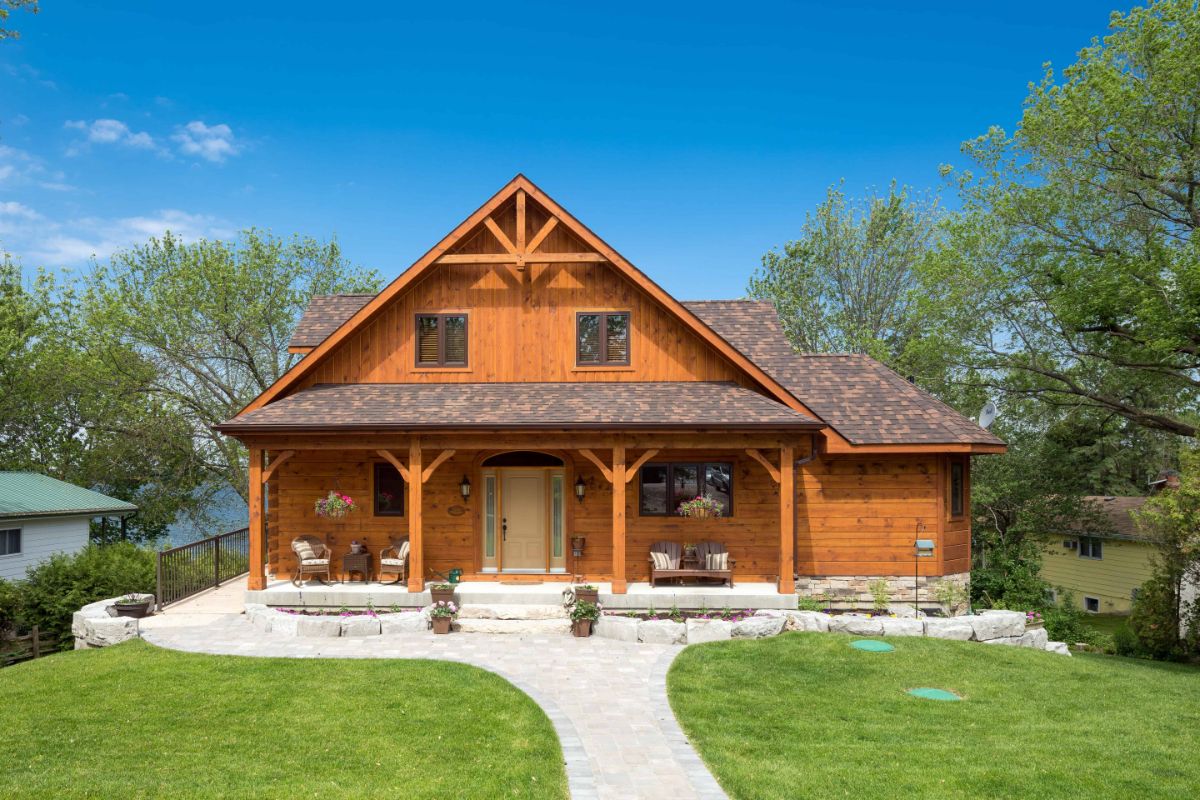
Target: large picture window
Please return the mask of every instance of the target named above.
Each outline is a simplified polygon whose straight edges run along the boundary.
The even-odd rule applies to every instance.
[[[630,312],[582,312],[577,314],[577,364],[583,366],[612,365],[630,365]]]
[[[467,314],[419,314],[416,318],[416,366],[429,367],[447,366],[462,367],[468,364]]]
[[[724,462],[674,463],[648,463],[639,470],[639,512],[641,516],[666,516],[677,515],[680,503],[702,494],[710,495],[722,506],[722,516],[733,516],[733,473],[732,464]]]
[[[374,467],[374,516],[402,516],[404,512],[404,503],[406,488],[402,477],[391,463],[376,463]]]

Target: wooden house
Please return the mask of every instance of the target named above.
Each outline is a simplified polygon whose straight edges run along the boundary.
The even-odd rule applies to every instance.
[[[886,577],[895,593],[913,585],[914,566],[925,581],[966,581],[970,562],[970,455],[1003,452],[1004,443],[869,357],[793,353],[770,303],[743,300],[686,302],[675,299],[526,178],[518,175],[378,294],[314,297],[290,344],[303,357],[283,377],[219,430],[243,441],[250,453],[251,590],[292,575],[297,564],[289,543],[300,534],[317,535],[340,554],[357,538],[374,554],[401,536],[410,542],[408,590],[420,592],[429,578],[458,568],[465,582],[516,579],[604,582],[615,596],[648,578],[651,543],[717,541],[729,549],[737,581],[769,582],[779,591],[867,595],[867,582]],[[353,496],[360,508],[341,521],[317,517],[313,502],[332,489]],[[679,503],[705,493],[723,506],[716,518],[680,517]],[[934,540],[933,556],[914,561],[914,540]]]

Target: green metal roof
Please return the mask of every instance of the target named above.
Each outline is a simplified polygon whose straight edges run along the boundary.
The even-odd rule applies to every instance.
[[[48,476],[30,472],[0,472],[0,518],[6,518],[71,515],[100,515],[105,514],[124,515],[137,511],[137,506]]]

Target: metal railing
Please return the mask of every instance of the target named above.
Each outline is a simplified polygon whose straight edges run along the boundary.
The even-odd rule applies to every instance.
[[[157,583],[156,601],[158,609],[210,588],[248,572],[249,562],[249,528],[242,529],[202,539],[188,544],[158,552],[156,573]]]

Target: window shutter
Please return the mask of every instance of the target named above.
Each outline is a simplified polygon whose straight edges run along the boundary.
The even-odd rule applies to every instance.
[[[467,364],[467,322],[465,316],[457,315],[443,317],[445,342],[444,355],[444,364]]]
[[[434,316],[419,316],[417,322],[417,349],[418,353],[417,360],[419,364],[437,364],[439,360],[438,318]]]
[[[629,319],[627,314],[607,314],[606,319],[606,362],[622,364],[629,362],[629,338],[628,323]]]
[[[577,364],[595,364],[600,363],[600,348],[601,344],[600,329],[601,316],[597,314],[579,314],[577,320]]]

